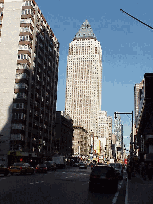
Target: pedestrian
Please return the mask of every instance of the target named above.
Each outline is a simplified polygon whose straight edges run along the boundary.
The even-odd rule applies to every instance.
[[[148,166],[148,179],[151,180],[152,178],[152,166],[151,161]]]
[[[131,180],[131,170],[132,170],[130,165],[128,165],[127,170],[128,175],[128,179]]]

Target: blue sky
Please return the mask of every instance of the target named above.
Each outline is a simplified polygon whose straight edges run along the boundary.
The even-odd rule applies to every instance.
[[[101,109],[107,111],[107,114],[114,117],[114,111],[123,112],[130,112],[134,111],[134,85],[142,80],[145,73],[149,73],[152,72],[153,58],[153,31],[149,28],[120,11],[121,9],[153,27],[152,16],[153,0],[125,0],[93,0],[95,1],[87,0],[79,0],[75,1],[71,0],[58,0],[54,1],[48,0],[35,0],[47,21],[52,29],[60,44],[60,50],[58,82],[57,110],[64,110],[65,106],[66,73],[67,59],[69,44],[72,40],[82,24],[86,19],[88,20],[98,41],[100,41],[102,48],[102,64],[103,68],[102,75],[102,105]],[[131,116],[121,115],[124,133],[124,143],[128,146],[129,142],[129,138],[126,138],[130,135],[131,127]]]

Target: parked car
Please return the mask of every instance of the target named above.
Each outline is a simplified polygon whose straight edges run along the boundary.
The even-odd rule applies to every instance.
[[[0,174],[4,174],[4,176],[7,176],[9,173],[9,169],[5,166],[1,164],[0,165]]]
[[[80,162],[79,165],[79,169],[87,169],[87,164],[82,162]]]
[[[36,173],[47,173],[47,165],[45,164],[39,164],[37,165],[35,171],[36,169]]]
[[[29,173],[34,174],[35,171],[33,166],[32,168],[29,163],[25,163],[19,162],[21,163],[14,163],[11,167],[10,165],[9,170],[12,176],[14,173],[25,174]]]
[[[56,170],[56,163],[53,161],[45,161],[44,164],[46,164],[47,168],[47,170]]]
[[[89,186],[89,191],[92,191],[98,189],[102,189],[102,188],[110,191],[114,193],[117,191],[118,187],[118,179],[114,168],[107,165],[99,165],[95,166],[90,175]]]

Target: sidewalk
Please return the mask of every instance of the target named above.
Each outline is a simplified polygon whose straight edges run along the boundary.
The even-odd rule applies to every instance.
[[[127,179],[126,196],[127,196],[125,200],[125,204],[153,204],[153,177],[150,181],[146,175],[146,180],[145,180],[137,173],[135,177],[131,177],[131,180]]]

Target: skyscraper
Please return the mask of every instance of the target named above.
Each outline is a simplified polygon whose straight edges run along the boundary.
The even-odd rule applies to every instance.
[[[69,51],[67,59],[67,72],[66,93],[65,110],[68,115],[73,119],[74,126],[80,126],[89,132],[93,132],[95,136],[98,136],[98,116],[101,109],[101,91],[102,69],[102,51],[100,43],[96,38],[88,21],[89,20],[85,20],[80,29],[75,36],[73,40],[69,45]]]

